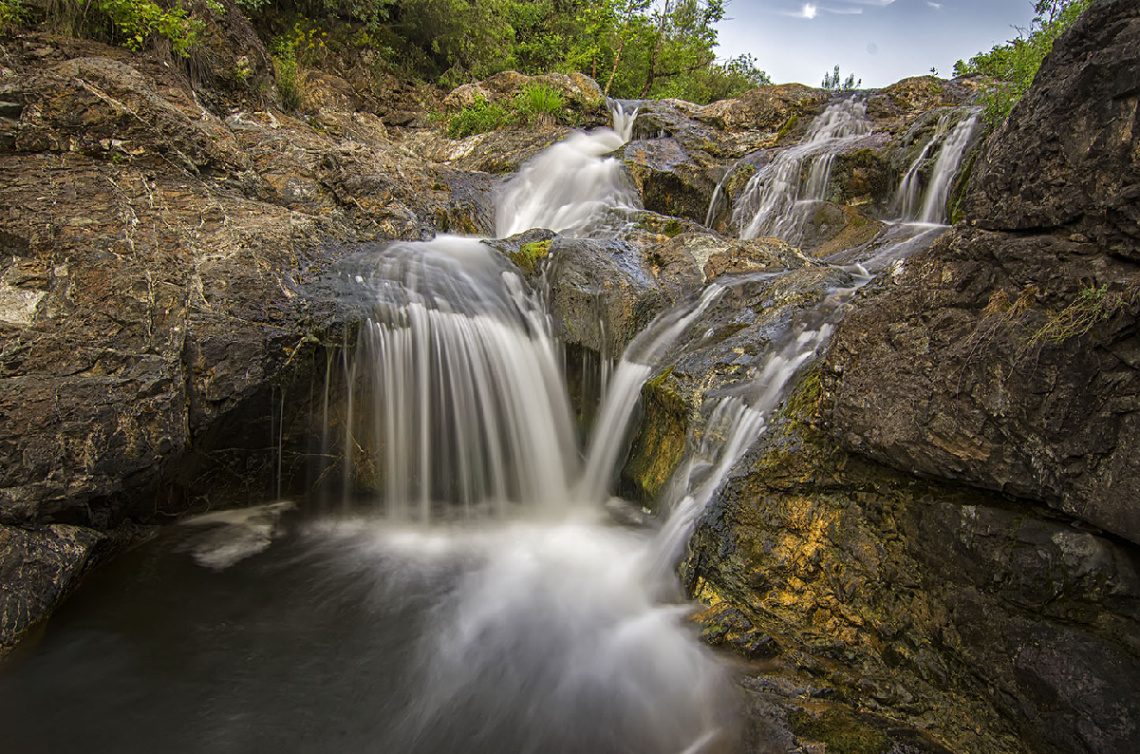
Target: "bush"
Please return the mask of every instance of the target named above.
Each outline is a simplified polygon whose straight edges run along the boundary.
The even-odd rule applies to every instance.
[[[464,108],[451,117],[448,129],[449,138],[457,139],[476,134],[496,130],[508,124],[513,118],[512,113],[502,106],[496,103],[490,102],[479,96],[472,105]]]
[[[0,31],[19,24],[23,22],[27,16],[27,10],[24,6],[22,0],[0,0]]]
[[[167,10],[149,0],[93,0],[93,6],[113,24],[118,43],[135,51],[142,49],[150,38],[156,36],[168,40],[176,54],[186,57],[199,40],[204,30],[203,20],[194,17],[179,1]],[[207,2],[210,9],[220,13],[224,11],[217,2]]]

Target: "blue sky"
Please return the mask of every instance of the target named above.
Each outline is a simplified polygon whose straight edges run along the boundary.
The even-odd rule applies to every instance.
[[[801,0],[728,0],[725,20],[718,24],[719,38],[718,56],[726,58],[750,52],[775,83],[799,82],[816,87],[837,62],[844,77],[853,71],[866,87],[882,87],[906,77],[928,73],[933,65],[943,77],[951,77],[953,63],[1017,36],[1015,26],[1027,27],[1033,16],[1033,0]]]

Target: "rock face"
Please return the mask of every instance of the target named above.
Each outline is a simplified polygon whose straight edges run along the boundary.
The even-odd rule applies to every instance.
[[[1140,11],[1131,3],[1097,2],[1056,46],[1029,93],[987,145],[975,169],[966,200],[967,218],[976,228],[957,227],[929,253],[908,261],[903,273],[844,323],[831,351],[828,388],[835,396],[833,427],[846,445],[901,469],[972,484],[1038,501],[1140,544],[1140,467],[1135,406],[1140,389],[1140,341],[1136,334],[1140,271],[1136,266],[1136,197],[1140,136],[1128,125],[1139,115],[1134,80],[1119,73],[1135,68],[1140,52]]]
[[[745,685],[755,697],[760,722],[779,719],[802,747],[885,752],[897,744],[865,731],[856,749],[848,729],[824,724],[842,702],[912,725],[956,752],[1131,752],[1140,748],[1140,518],[1135,421],[1140,384],[1140,271],[1135,264],[1134,185],[1138,150],[1136,77],[1128,76],[1140,46],[1140,12],[1134,3],[1106,0],[1096,4],[1058,44],[1009,124],[988,141],[964,196],[967,220],[863,290],[832,340],[826,359],[803,375],[697,523],[680,571],[691,594],[710,607],[696,618],[705,639],[759,664]],[[644,419],[624,474],[625,493],[640,500],[662,488],[682,455],[677,432],[694,448],[704,432],[697,398],[734,379],[732,356],[747,364],[746,343],[712,337],[672,361],[643,388]],[[946,104],[917,79],[901,99]],[[1032,223],[1002,203],[1005,190],[1013,190]],[[885,124],[897,102],[881,100],[868,105]],[[898,120],[896,135],[929,126]],[[785,275],[790,282],[816,271],[808,268]]]
[[[1123,1],[1094,3],[1042,64],[1035,83],[988,145],[974,172],[966,212],[978,226],[992,230],[1062,229],[1083,234],[1109,252],[1140,263],[1140,164],[1137,129],[1140,70],[1140,17],[1134,4]]]

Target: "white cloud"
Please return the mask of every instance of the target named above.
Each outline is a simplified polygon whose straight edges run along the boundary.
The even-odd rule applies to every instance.
[[[935,2],[931,2],[928,0],[927,5],[932,8],[940,11],[943,7],[942,3]]]
[[[797,17],[808,19],[814,19],[817,14],[817,6],[809,3],[805,3]]]

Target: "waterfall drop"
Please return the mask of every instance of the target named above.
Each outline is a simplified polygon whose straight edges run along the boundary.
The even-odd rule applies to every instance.
[[[739,228],[740,237],[746,239],[764,236],[777,236],[793,244],[797,243],[801,227],[816,203],[824,199],[835,155],[871,134],[871,125],[866,115],[866,103],[853,98],[830,105],[812,124],[800,144],[782,151],[769,163],[757,171],[749,180],[733,208],[733,224]],[[808,167],[807,177],[803,176],[805,163]]]

